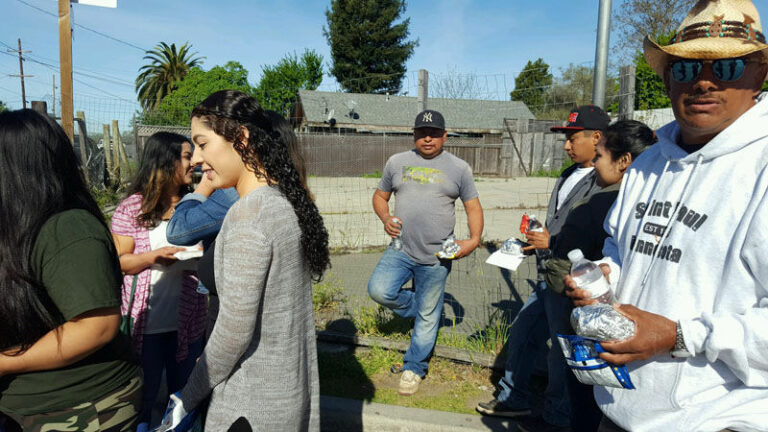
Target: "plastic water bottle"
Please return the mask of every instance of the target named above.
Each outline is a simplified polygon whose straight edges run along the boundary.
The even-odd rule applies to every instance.
[[[544,228],[541,222],[537,219],[535,215],[531,215],[529,218],[528,225],[528,232],[543,232]]]
[[[591,261],[587,260],[580,249],[573,249],[566,255],[572,263],[570,274],[579,288],[589,291],[591,295],[590,298],[602,303],[611,304],[614,302],[614,298],[613,293],[607,280],[606,280],[600,267]]]
[[[396,250],[402,250],[403,246],[401,235],[397,235],[399,236],[394,237],[391,242],[391,247],[395,249]],[[398,225],[400,230],[402,231],[402,221],[398,218],[393,218],[393,222],[397,224]]]

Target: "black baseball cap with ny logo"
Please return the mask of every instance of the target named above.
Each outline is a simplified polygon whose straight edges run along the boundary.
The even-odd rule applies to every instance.
[[[414,125],[414,129],[425,128],[433,128],[438,129],[445,130],[445,122],[442,114],[437,111],[431,110],[426,110],[419,113],[416,117]]]

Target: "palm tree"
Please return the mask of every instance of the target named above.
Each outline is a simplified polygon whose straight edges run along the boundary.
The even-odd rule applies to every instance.
[[[150,61],[139,69],[140,73],[137,77],[135,82],[137,95],[141,106],[146,110],[152,110],[156,109],[164,97],[168,95],[185,76],[190,69],[202,63],[203,57],[194,57],[197,53],[191,53],[188,43],[181,45],[178,50],[173,42],[169,45],[163,41],[153,49],[147,52],[143,59]]]

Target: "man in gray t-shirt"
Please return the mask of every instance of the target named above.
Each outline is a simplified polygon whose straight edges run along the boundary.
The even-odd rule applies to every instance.
[[[400,236],[402,247],[392,244],[385,252],[371,276],[368,286],[369,294],[373,300],[389,308],[402,317],[415,319],[411,343],[404,357],[399,393],[406,396],[415,393],[428,368],[428,361],[434,347],[441,316],[445,283],[451,267],[451,261],[438,259],[436,253],[441,250],[443,241],[453,234],[455,223],[455,200],[461,197],[467,214],[470,238],[455,242],[461,247],[453,259],[458,259],[468,255],[479,245],[483,226],[483,214],[469,165],[459,158],[442,150],[447,136],[444,119],[438,111],[427,110],[417,115],[414,128],[415,149],[394,155],[387,161],[381,180],[373,197],[373,208],[384,225],[385,232],[393,238]],[[393,191],[396,197],[395,214],[390,215],[388,203]],[[413,290],[402,290],[403,285],[413,278]]]

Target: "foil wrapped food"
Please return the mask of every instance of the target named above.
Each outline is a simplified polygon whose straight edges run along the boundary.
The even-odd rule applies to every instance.
[[[443,259],[448,259],[450,260],[455,258],[456,253],[460,250],[460,246],[456,243],[455,238],[452,234],[447,239],[443,241],[441,250],[435,254],[438,258]]]
[[[580,336],[595,339],[601,341],[618,341],[627,339],[633,336],[635,331],[635,326],[634,322],[616,310],[611,305],[603,303],[596,303],[588,306],[574,308],[571,317],[571,324],[576,333]]]
[[[522,254],[522,246],[521,241],[513,237],[503,242],[500,251],[505,254],[518,256]]]

